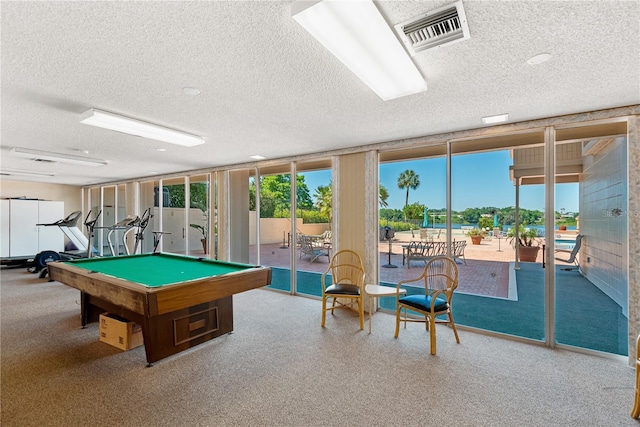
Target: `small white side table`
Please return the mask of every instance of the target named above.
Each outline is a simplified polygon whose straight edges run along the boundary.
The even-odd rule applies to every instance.
[[[398,291],[396,287],[384,286],[379,285],[367,284],[365,287],[365,293],[370,297],[369,318],[369,335],[372,331],[372,322],[373,304],[374,298],[379,298],[385,296],[395,296],[398,292],[401,294],[406,294],[406,289],[401,289]]]

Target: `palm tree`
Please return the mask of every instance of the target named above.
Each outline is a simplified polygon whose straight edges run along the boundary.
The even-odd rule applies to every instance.
[[[332,221],[332,186],[331,181],[327,186],[321,185],[316,188],[314,196],[316,199],[315,206],[319,209],[320,213],[326,215],[330,225]]]
[[[401,189],[406,189],[405,208],[408,206],[409,189],[417,189],[420,184],[419,177],[413,170],[406,170],[400,174],[398,178],[398,187]]]
[[[389,196],[389,195],[388,191],[384,185],[380,183],[379,186],[379,203],[382,208],[387,208],[388,204],[387,200]]]

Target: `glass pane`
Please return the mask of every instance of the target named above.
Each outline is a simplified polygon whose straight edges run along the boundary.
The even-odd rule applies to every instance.
[[[94,225],[93,236],[91,240],[91,245],[94,249],[91,254],[103,256],[103,234],[101,229],[103,222],[102,210],[101,189],[98,187],[94,187],[90,189],[88,202],[91,212],[91,217],[97,217],[97,220]],[[85,232],[90,233],[90,230],[85,230]]]
[[[581,142],[556,143],[555,219],[555,291],[556,301],[555,322],[556,342],[573,346],[626,356],[628,352],[628,286],[627,267],[628,263],[627,210],[626,137]],[[590,150],[597,145],[598,150]]]
[[[523,337],[535,340],[545,340],[545,289],[541,238],[544,234],[544,156],[543,147],[519,147],[512,150],[505,149],[482,152],[467,152],[452,157],[452,216],[458,224],[453,235],[454,239],[466,242],[463,261],[459,263],[459,285],[455,302],[454,314],[457,323],[491,331]]]
[[[185,187],[184,178],[177,178],[169,180],[162,180],[162,195],[163,199],[162,214],[162,231],[166,233],[162,236],[163,244],[163,251],[171,253],[186,254],[186,232],[187,222],[185,216]],[[163,204],[166,200],[170,203],[167,205]]]
[[[218,174],[214,172],[210,175],[211,179],[210,184],[213,188],[213,190],[210,194],[210,206],[211,204],[210,212],[212,212],[210,226],[209,234],[213,240],[209,246],[212,253],[209,257],[213,259],[218,259]]]
[[[260,232],[259,241],[256,241],[256,186],[255,177],[250,177],[250,262],[257,263],[259,253],[259,261],[261,265],[272,267],[272,282],[270,288],[287,291],[291,291],[290,258],[291,250],[288,240],[291,230],[290,211],[291,207],[290,200],[290,174],[277,174],[273,175],[260,176],[260,213],[259,217],[260,225]]]
[[[161,252],[161,243],[162,235],[160,225],[160,214],[158,204],[161,200],[158,181],[148,181],[140,183],[140,208],[143,213],[150,209],[152,217],[144,234],[144,238],[141,243],[140,253],[151,253],[156,249]]]
[[[446,160],[443,156],[416,160],[410,160],[381,164],[379,168],[380,183],[379,188],[379,242],[380,284],[387,286],[395,286],[399,280],[418,277],[425,266],[424,258],[407,257],[410,244],[428,245],[429,250],[436,247],[446,249]],[[395,311],[395,297],[381,297],[379,304],[381,309]]]
[[[116,187],[111,186],[109,187],[103,187],[102,222],[102,228],[98,229],[102,237],[102,248],[101,253],[105,256],[118,256],[124,253],[123,240],[123,233],[114,230],[115,223],[124,218],[121,211],[117,210],[116,201]]]
[[[297,178],[297,202],[296,219],[297,237],[288,239],[291,247],[295,248],[296,264],[296,293],[314,296],[322,296],[320,276],[327,270],[333,249],[331,229],[332,209],[332,186],[330,169],[310,171],[299,171]]]
[[[190,198],[189,221],[190,230],[189,231],[189,254],[195,256],[203,256],[209,254],[210,244],[210,217],[209,200],[210,188],[208,175],[194,176],[190,178],[189,183],[190,189],[189,194]]]
[[[257,240],[257,233],[255,221],[256,215],[256,205],[257,201],[256,196],[256,176],[249,176],[249,225],[250,223],[249,242],[250,247],[249,256],[249,263],[255,265],[259,264],[266,265],[263,260],[258,261],[258,255],[259,249]],[[270,202],[265,201],[265,204]]]

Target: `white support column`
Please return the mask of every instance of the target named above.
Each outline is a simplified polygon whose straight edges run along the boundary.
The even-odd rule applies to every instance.
[[[636,115],[628,118],[627,131],[627,154],[628,210],[627,227],[628,245],[628,323],[628,346],[629,350],[628,355],[630,366],[635,366],[636,346],[636,340],[640,332],[640,240],[634,238],[640,235],[640,133],[640,116]]]
[[[514,237],[515,255],[514,270],[520,270],[519,261],[519,227],[520,223],[519,214],[519,206],[520,202],[519,198],[520,186],[520,178],[515,176],[515,208],[514,212],[515,226]]]
[[[254,175],[256,191],[255,198],[255,237],[255,246],[256,257],[255,261],[256,265],[261,265],[260,246],[260,204],[261,200],[260,195],[261,190],[260,181],[260,169],[255,167],[255,175]]]
[[[544,146],[545,206],[545,232],[546,240],[545,250],[543,253],[543,262],[546,265],[544,277],[545,281],[545,341],[549,347],[555,348],[555,269],[552,255],[554,252],[554,243],[555,201],[555,131],[553,127],[546,127],[544,135]]]
[[[294,178],[297,176],[297,166],[295,162],[290,162],[291,183],[290,187],[291,191],[291,198],[290,196],[291,204],[290,218],[291,226],[291,243],[289,247],[290,253],[290,292],[293,296],[297,291],[296,268],[297,270],[297,257],[295,252],[297,249],[296,241],[297,243],[297,222],[296,218],[297,202],[297,179]]]

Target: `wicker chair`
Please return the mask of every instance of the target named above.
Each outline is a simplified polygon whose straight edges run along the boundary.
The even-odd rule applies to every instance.
[[[400,281],[397,285],[397,289],[406,289],[402,286],[415,282],[422,282],[420,287],[424,287],[424,293],[416,294],[407,289],[407,295],[403,296],[398,295],[396,307],[396,322],[395,339],[399,335],[401,319],[405,322],[405,329],[407,322],[424,322],[430,334],[430,347],[432,356],[436,354],[436,323],[443,323],[448,324],[452,327],[457,343],[461,343],[459,338],[451,310],[453,294],[458,285],[458,268],[456,262],[451,258],[444,256],[437,256],[428,261],[420,277]],[[407,309],[424,315],[424,319],[407,317]],[[447,315],[447,320],[435,319],[441,315]],[[402,311],[404,311],[404,317],[402,317]]]
[[[321,275],[322,291],[322,317],[321,326],[325,327],[326,313],[329,309],[333,315],[335,306],[352,308],[353,304],[357,304],[360,324],[360,329],[364,329],[364,303],[363,305],[365,271],[359,255],[355,252],[351,250],[342,250],[335,253],[332,258],[328,270]],[[331,274],[331,283],[327,286],[325,279],[328,274]],[[332,298],[332,305],[327,309],[327,300]]]
[[[635,366],[635,385],[634,402],[631,414],[632,418],[638,418],[640,415],[640,334],[636,340],[636,361]]]

